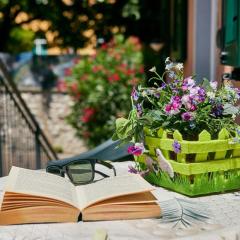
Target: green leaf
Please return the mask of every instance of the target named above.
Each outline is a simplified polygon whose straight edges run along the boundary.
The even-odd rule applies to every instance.
[[[202,87],[206,90],[208,91],[213,89],[211,88],[209,80],[205,78],[203,78]]]
[[[115,132],[112,137],[113,142],[114,141],[119,140],[119,138],[116,132]]]
[[[118,118],[116,121],[116,133],[119,139],[123,139],[127,138],[131,135],[133,134],[133,129],[132,122],[130,120],[123,118]]]

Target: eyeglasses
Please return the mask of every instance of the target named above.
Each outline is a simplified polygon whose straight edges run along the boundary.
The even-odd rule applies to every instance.
[[[109,175],[95,169],[95,164],[97,163],[102,165],[108,168],[113,170],[114,176],[116,176],[116,171],[113,165],[105,161],[94,159],[80,159],[76,160],[67,159],[63,160],[58,160],[50,161],[47,166],[46,171],[47,172],[58,175],[64,178],[66,173],[68,177],[73,184],[77,185],[86,184],[94,181],[95,176],[95,172],[99,174],[103,177],[109,177]]]

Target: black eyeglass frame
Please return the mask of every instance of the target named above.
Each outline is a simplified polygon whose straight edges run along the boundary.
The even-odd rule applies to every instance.
[[[114,176],[116,176],[116,171],[115,167],[111,164],[105,161],[96,159],[87,159],[81,158],[83,159],[73,159],[75,160],[70,159],[58,160],[54,160],[49,162],[47,167],[46,168],[46,172],[47,172],[51,173],[50,169],[52,168],[56,168],[60,170],[59,171],[61,177],[65,177],[65,173],[66,173],[71,182],[75,185],[82,185],[87,184],[93,182],[95,177],[95,173],[97,173],[104,177],[105,178],[110,177],[110,176],[102,172],[95,169],[95,164],[97,163],[102,165],[108,168],[113,170]],[[71,165],[81,162],[82,161],[89,161],[91,165],[92,171],[92,176],[90,180],[85,182],[79,183],[74,182],[74,181],[71,175],[68,171],[68,166]]]

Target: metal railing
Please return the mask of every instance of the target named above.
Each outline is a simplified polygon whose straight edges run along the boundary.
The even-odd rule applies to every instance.
[[[22,98],[15,84],[12,80],[2,60],[0,58],[0,176],[7,175],[12,165],[16,166],[34,169],[44,168],[48,160],[57,159],[58,157],[39,126],[37,122]]]

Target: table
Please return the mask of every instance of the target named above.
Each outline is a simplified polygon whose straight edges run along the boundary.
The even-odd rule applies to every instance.
[[[149,219],[135,220],[113,221],[85,222],[74,223],[48,224],[33,224],[9,226],[0,226],[0,240],[62,240],[74,240],[78,239],[85,240],[93,239],[94,234],[99,230],[106,230],[108,234],[109,239],[114,240],[152,240],[156,239],[160,240],[169,239],[187,239],[192,240],[199,239],[210,240],[231,239],[235,240],[240,239],[240,193],[236,192],[188,199],[190,198],[161,188],[157,188],[154,192],[155,195],[163,205],[174,200],[175,198],[188,200],[197,204],[203,204],[209,214],[209,219],[204,222],[200,222],[196,223],[190,227],[186,228],[181,225],[173,227],[173,223],[165,223],[160,219]],[[114,164],[117,170],[118,175],[126,173],[129,164],[135,164],[131,162],[123,162]],[[0,198],[2,195],[2,190],[7,177],[0,178]]]

